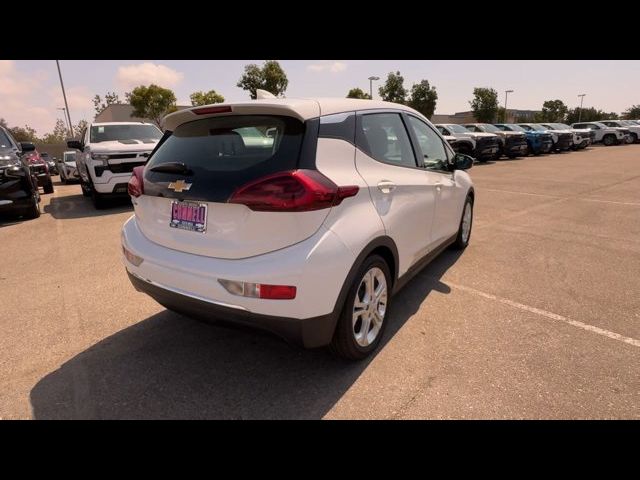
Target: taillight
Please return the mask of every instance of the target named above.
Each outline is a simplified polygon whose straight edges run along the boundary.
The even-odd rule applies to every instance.
[[[144,194],[143,174],[144,166],[138,166],[133,169],[132,175],[128,183],[128,192],[130,196],[134,197],[138,197]]]
[[[247,282],[219,279],[218,282],[231,294],[240,296],[263,299],[284,300],[295,299],[297,291],[296,286],[280,285],[262,284]]]
[[[355,196],[359,190],[359,186],[347,186],[339,187],[326,177],[317,171],[313,170],[297,170],[281,172],[258,179],[238,188],[231,196],[227,203],[242,204],[255,211],[270,211],[291,212],[310,211],[322,209],[337,205],[345,198]]]

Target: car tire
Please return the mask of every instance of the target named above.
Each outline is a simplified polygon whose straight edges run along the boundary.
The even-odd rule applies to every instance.
[[[603,144],[606,146],[611,146],[615,144],[616,143],[616,139],[615,135],[611,134],[608,134],[603,137]]]
[[[90,197],[91,195],[91,191],[92,191],[86,184],[86,183],[81,180],[81,185],[82,195],[85,197]]]
[[[44,193],[46,194],[50,194],[54,193],[54,189],[53,182],[50,176],[49,176],[46,183],[43,185]]]
[[[391,295],[392,279],[389,267],[384,259],[377,255],[372,255],[363,262],[354,278],[354,282],[350,285],[329,349],[334,355],[349,360],[360,360],[371,354],[379,345],[388,321],[388,314]],[[377,295],[375,292],[372,303],[370,289],[374,291],[381,289]]]
[[[632,141],[633,144],[638,143],[638,135],[635,133],[631,133],[631,137]]]
[[[454,242],[451,248],[458,250],[464,250],[469,244],[473,221],[473,198],[468,194],[462,212],[458,233]]]
[[[35,194],[33,197],[33,204],[25,210],[24,214],[23,215],[25,218],[32,219],[38,218],[41,214],[39,206],[39,202],[37,197]]]
[[[101,194],[94,189],[92,189],[91,194],[92,201],[96,209],[101,209],[105,208],[106,202],[106,200],[103,194]]]

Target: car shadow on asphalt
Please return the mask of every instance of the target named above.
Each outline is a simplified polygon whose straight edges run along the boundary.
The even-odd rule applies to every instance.
[[[360,376],[376,356],[359,362],[347,362],[331,356],[326,349],[305,350],[288,344],[268,334],[252,330],[210,325],[164,310],[103,340],[77,355],[40,380],[31,391],[30,397],[34,419],[319,419],[326,415]],[[449,294],[450,289],[439,280],[460,256],[459,252],[445,251],[399,292],[390,308],[386,333],[379,352],[418,310],[425,299],[434,290]]]
[[[104,208],[96,209],[90,198],[86,198],[81,194],[58,197],[52,197],[48,205],[42,210],[57,219],[69,219],[94,217],[122,213],[134,210],[130,198],[126,197],[110,199]]]

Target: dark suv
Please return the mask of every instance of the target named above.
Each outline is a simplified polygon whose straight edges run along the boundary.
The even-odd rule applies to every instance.
[[[32,174],[28,165],[23,157],[24,154],[35,150],[35,146],[31,143],[23,142],[18,144],[6,128],[0,127],[0,213],[6,213],[24,216],[28,218],[35,218],[40,216],[39,203],[40,199],[38,191],[37,181]]]

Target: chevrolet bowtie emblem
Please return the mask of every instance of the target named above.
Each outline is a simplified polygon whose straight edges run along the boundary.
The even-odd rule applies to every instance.
[[[187,183],[183,180],[176,180],[178,181],[169,183],[168,188],[173,190],[178,193],[182,192],[183,191],[187,191],[191,188],[192,184],[188,183]]]

